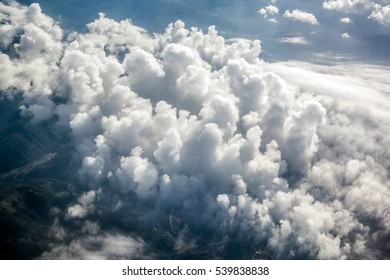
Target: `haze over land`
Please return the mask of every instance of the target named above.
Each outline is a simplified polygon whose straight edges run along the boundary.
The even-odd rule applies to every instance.
[[[1,139],[0,220],[3,225],[0,234],[3,258],[83,259],[152,258],[205,258],[248,259],[258,252],[262,258],[289,259],[382,259],[390,257],[390,187],[389,178],[390,156],[389,50],[381,47],[389,41],[389,1],[342,1],[256,1],[253,19],[245,21],[246,10],[237,1],[215,4],[205,1],[157,1],[157,5],[177,6],[182,13],[163,14],[162,19],[184,15],[199,5],[209,5],[214,14],[205,12],[206,19],[216,18],[217,26],[190,27],[201,17],[183,18],[160,28],[150,19],[151,32],[127,19],[113,19],[102,12],[84,28],[61,27],[61,23],[46,15],[39,4],[23,5],[13,1],[0,2],[0,75]],[[261,35],[244,26],[252,20],[264,28]],[[243,13],[229,24],[222,19],[229,10],[231,15]],[[336,49],[321,44],[324,35]],[[266,38],[266,55],[263,59],[262,34]],[[360,24],[366,26],[363,34],[356,34]],[[52,13],[58,8],[42,1]],[[369,49],[361,49],[360,42],[366,42]],[[339,26],[330,34],[331,24]],[[218,23],[223,30],[223,37],[218,30]]]

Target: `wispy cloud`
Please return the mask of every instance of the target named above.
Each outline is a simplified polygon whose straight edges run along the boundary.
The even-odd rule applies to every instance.
[[[285,43],[301,45],[305,45],[309,44],[309,42],[305,37],[299,36],[297,37],[286,37],[279,39],[280,42]]]
[[[345,12],[353,12],[365,10],[372,8],[375,5],[373,1],[369,0],[357,0],[353,1],[349,0],[327,0],[323,2],[323,7],[324,9],[333,10],[337,10]]]

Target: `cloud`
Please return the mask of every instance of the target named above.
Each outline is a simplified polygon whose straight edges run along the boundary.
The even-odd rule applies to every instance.
[[[351,19],[347,17],[343,17],[345,18],[341,18],[340,21],[340,22],[348,24],[353,22],[352,19]]]
[[[346,39],[350,38],[349,34],[347,33],[343,33],[342,36],[342,38]]]
[[[387,177],[385,167],[371,161],[372,155],[378,152],[387,152],[386,144],[388,140],[378,143],[373,138],[364,144],[361,139],[369,140],[362,135],[385,135],[388,129],[385,124],[390,116],[386,111],[390,105],[387,97],[390,91],[390,86],[385,77],[390,69],[382,69],[376,66],[359,65],[339,66],[321,66],[296,62],[292,62],[286,65],[280,63],[265,65],[266,69],[274,71],[303,90],[314,93],[323,100],[322,104],[326,107],[328,112],[335,111],[328,115],[325,127],[319,129],[319,134],[323,147],[328,146],[324,149],[320,147],[319,151],[321,160],[313,166],[310,172],[314,172],[316,180],[312,186],[319,186],[318,196],[338,197],[344,193],[349,197],[353,197],[354,201],[350,203],[343,201],[350,206],[360,208],[357,215],[369,215],[376,211],[383,212],[381,201],[376,207],[364,209],[363,205],[358,201],[358,197],[364,193],[363,189],[367,190],[367,200],[373,201],[376,193],[381,193],[389,191],[383,184]],[[362,124],[364,119],[375,120],[378,126],[366,126]],[[343,180],[346,189],[340,192],[338,187]],[[383,226],[388,223],[388,215],[384,214]],[[369,187],[364,188],[360,180],[365,180]],[[364,113],[357,108],[370,108]],[[340,99],[334,104],[335,96]],[[384,187],[382,190],[375,189],[380,186]],[[358,125],[354,130],[351,126]]]
[[[259,10],[258,13],[264,16],[265,16],[269,15],[267,14],[274,15],[279,13],[279,9],[276,6],[270,5],[268,6],[267,6]]]
[[[268,21],[273,23],[277,23],[277,20],[274,18],[268,18],[269,16],[273,16],[278,14],[279,13],[279,9],[275,6],[273,5],[269,5],[261,9],[257,12],[265,18],[263,19],[268,19]]]
[[[377,5],[376,4],[375,8],[369,16],[368,18],[373,20],[383,25],[390,25],[390,5],[383,6]]]
[[[309,42],[305,37],[299,36],[297,37],[285,37],[280,39],[279,41],[283,43],[295,44],[300,45],[305,45],[309,44]]]
[[[69,207],[68,207],[66,215],[67,218],[83,218],[90,214],[95,210],[94,203],[98,194],[101,193],[101,190],[95,191],[96,190],[92,190],[85,193],[78,199],[78,203]]]
[[[33,122],[39,122],[52,117],[52,112],[54,105],[49,96],[51,95],[56,64],[61,56],[62,48],[62,30],[51,18],[43,14],[38,4],[33,4],[28,7],[22,6],[12,1],[10,6],[0,2],[0,10],[1,20],[5,23],[0,25],[0,44],[2,49],[13,48],[14,54],[19,56],[18,61],[13,60],[5,53],[0,53],[0,59],[2,62],[2,74],[0,74],[0,89],[4,91],[12,87],[20,88],[24,93],[24,103],[21,108],[24,115],[32,117]],[[19,36],[19,40],[14,43],[15,36]]]
[[[275,23],[275,24],[279,22],[275,19],[273,18],[271,18],[267,20],[270,21],[268,22]]]
[[[228,251],[227,242],[240,240],[251,243],[254,249],[265,248],[273,258],[305,258],[334,259],[383,257],[388,251],[384,245],[390,232],[388,169],[390,165],[389,136],[389,68],[363,65],[323,66],[293,62],[269,64],[261,61],[261,41],[234,39],[226,40],[211,26],[205,33],[197,28],[188,29],[181,20],[169,25],[163,33],[150,34],[127,20],[117,22],[102,15],[88,25],[85,33],[70,33],[63,40],[61,29],[34,4],[27,8],[13,2],[13,6],[1,4],[0,14],[15,33],[2,40],[0,87],[2,95],[21,97],[20,109],[23,117],[31,120],[34,124],[47,121],[68,133],[79,169],[78,180],[84,191],[67,205],[58,205],[52,229],[54,240],[42,258],[86,258],[96,259],[141,258],[162,253],[153,238],[171,237],[163,256],[177,256],[185,246],[193,248],[226,240],[221,246]],[[112,216],[125,223],[134,217],[137,223],[130,227],[110,226],[102,222]],[[295,10],[288,17],[318,25],[313,15]],[[307,43],[303,37],[280,39],[286,43]],[[166,220],[170,221],[169,229],[160,234],[158,230]]]
[[[341,11],[346,13],[355,12],[370,12],[367,18],[386,26],[390,24],[390,6],[387,1],[383,0],[376,1],[366,0],[359,0],[355,1],[345,0],[329,0],[323,2],[323,7],[324,9]],[[349,23],[352,21],[347,20],[347,17],[340,20],[345,23]]]
[[[0,71],[1,69],[0,76],[0,80],[1,90],[5,90],[9,88],[9,87],[13,85],[14,81],[13,81],[16,69],[16,68],[13,64],[8,55],[1,53],[0,56]]]
[[[59,245],[54,247],[48,252],[44,253],[41,257],[42,259],[71,260],[69,259],[78,260],[100,260],[115,259],[119,260],[126,259],[144,259],[148,256],[143,255],[144,245],[142,241],[126,236],[115,234],[107,234],[87,236],[73,239],[68,245]]]
[[[299,22],[307,23],[313,25],[317,25],[319,24],[317,19],[316,18],[313,14],[309,13],[296,9],[291,12],[289,11],[291,10],[286,10],[284,14],[283,13],[283,17],[296,21],[301,21]]]
[[[330,94],[331,97],[338,97],[346,100],[352,96],[356,105],[363,106],[368,103],[373,110],[370,113],[378,112],[379,117],[382,113],[384,108],[389,105],[389,101],[386,96],[390,93],[390,86],[386,79],[386,75],[390,69],[386,67],[381,68],[380,66],[350,63],[345,66],[341,65],[333,66],[324,66],[311,64],[303,62],[292,61],[284,63],[264,64],[267,70],[275,72],[289,82],[309,92],[315,92],[325,94]]]

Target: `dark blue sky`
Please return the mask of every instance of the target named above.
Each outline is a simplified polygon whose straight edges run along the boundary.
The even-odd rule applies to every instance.
[[[262,40],[263,56],[266,60],[273,61],[291,59],[317,61],[323,60],[324,56],[331,60],[343,59],[388,64],[390,60],[390,24],[382,24],[368,17],[374,8],[360,9],[324,9],[322,0],[313,1],[301,0],[294,0],[290,1],[282,0],[273,1],[267,0],[218,0],[214,1],[206,0],[111,0],[107,1],[87,0],[80,1],[74,0],[57,1],[53,0],[18,1],[25,4],[39,2],[44,12],[61,22],[62,27],[69,30],[82,31],[86,24],[94,20],[100,12],[104,12],[107,16],[118,20],[130,17],[135,24],[144,28],[151,32],[162,32],[169,23],[181,19],[189,26],[196,26],[206,30],[208,26],[215,25],[220,34],[228,38],[237,37]],[[312,14],[317,20],[319,24],[315,25],[289,18],[283,16],[286,10],[292,11],[296,9]],[[268,5],[278,7],[279,13],[265,18],[257,12]],[[293,43],[285,38],[299,38],[305,42],[301,44]],[[363,0],[367,3],[379,3],[383,6],[390,2],[381,0],[377,1]],[[344,23],[339,20],[345,17],[351,18],[352,23]],[[274,18],[278,23],[269,22],[269,18]],[[342,37],[344,33],[348,34],[348,38]]]

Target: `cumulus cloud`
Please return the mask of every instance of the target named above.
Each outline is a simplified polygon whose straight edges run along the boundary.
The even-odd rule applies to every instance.
[[[347,17],[343,17],[345,18],[341,18],[340,21],[340,22],[348,24],[353,22],[352,19],[351,19]]]
[[[380,23],[380,24],[385,25],[390,25],[390,5],[383,6],[377,5],[376,4],[375,8],[369,16],[368,18]]]
[[[0,43],[2,50],[11,47],[15,55],[19,57],[17,61],[10,58],[9,54],[3,53],[0,54],[1,67],[0,82],[0,90],[4,91],[13,87],[20,89],[24,92],[24,103],[21,108],[23,114],[31,116],[34,122],[39,122],[43,120],[51,118],[54,105],[49,96],[52,94],[53,83],[57,63],[61,55],[63,46],[62,41],[62,30],[51,18],[43,14],[39,4],[33,4],[28,7],[21,6],[11,1],[9,6],[5,3],[0,3],[0,19],[2,23],[0,27]],[[18,36],[19,40],[15,42],[15,36]]]
[[[350,66],[329,68],[311,65],[294,65],[268,64],[260,59],[261,46],[259,41],[236,39],[225,40],[212,26],[205,32],[197,28],[188,29],[181,20],[170,24],[163,33],[153,35],[125,20],[118,22],[101,15],[88,25],[86,33],[71,33],[63,40],[61,29],[34,4],[27,8],[13,2],[12,6],[1,3],[0,13],[12,32],[2,39],[0,86],[2,95],[22,94],[21,114],[35,123],[49,120],[70,134],[79,167],[79,182],[86,188],[77,200],[55,211],[57,218],[52,230],[56,240],[42,258],[142,258],[147,247],[153,250],[147,239],[136,237],[142,234],[103,229],[98,222],[100,216],[114,213],[123,217],[137,214],[144,230],[155,232],[154,226],[167,217],[178,221],[180,233],[172,246],[179,249],[186,241],[193,247],[199,244],[238,240],[250,242],[255,250],[265,248],[273,258],[305,258],[334,259],[380,257],[390,231],[388,169],[390,165],[389,101],[388,69],[381,69]],[[286,17],[313,24],[319,24],[313,15],[295,10]],[[282,38],[287,43],[305,43],[305,39]],[[69,226],[70,222],[78,228],[75,234]],[[170,232],[176,231],[172,221]]]
[[[78,203],[69,207],[68,207],[66,215],[67,218],[83,218],[90,214],[95,210],[94,205],[97,195],[102,191],[100,190],[96,191],[92,190],[85,193],[78,199]]]
[[[319,24],[318,21],[314,15],[310,13],[302,11],[303,10],[301,10],[296,9],[292,11],[288,10],[287,9],[283,15],[283,17],[290,19],[294,21],[299,21],[305,23],[307,23],[313,25],[317,25]]]
[[[270,5],[268,6],[267,6],[259,10],[258,13],[266,17],[267,17],[268,14],[273,15],[277,14],[279,13],[279,9],[276,6]]]

